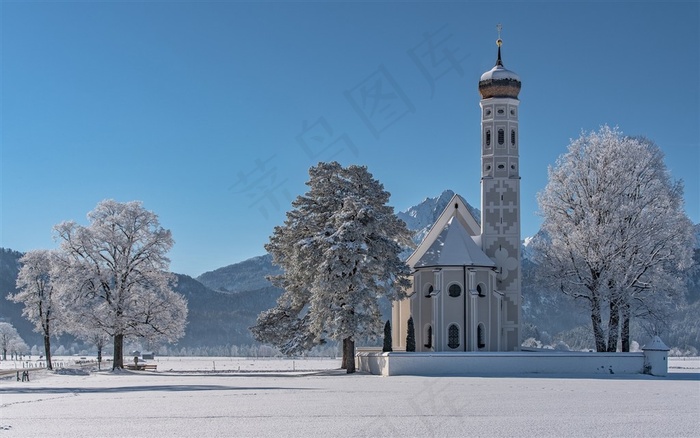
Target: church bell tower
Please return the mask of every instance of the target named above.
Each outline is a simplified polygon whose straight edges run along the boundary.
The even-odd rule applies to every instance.
[[[500,24],[498,28],[499,37],[496,42],[498,47],[497,61],[494,67],[482,75],[479,84],[481,116],[481,246],[485,254],[495,262],[497,275],[492,289],[501,297],[500,314],[501,324],[500,343],[501,349],[507,351],[520,350],[521,300],[521,261],[519,145],[518,120],[519,101],[518,96],[521,86],[519,75],[504,68],[501,56]]]

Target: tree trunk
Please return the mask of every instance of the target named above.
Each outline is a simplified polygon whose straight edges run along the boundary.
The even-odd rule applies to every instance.
[[[616,352],[619,338],[619,333],[620,311],[619,305],[617,299],[610,299],[610,311],[608,329],[608,333],[607,352]]]
[[[622,352],[630,352],[630,307],[629,302],[624,302],[620,307],[622,323],[621,334]]]
[[[98,366],[98,370],[101,370],[102,352],[102,346],[101,344],[97,346],[97,356]]]
[[[6,362],[7,359],[6,355],[7,349],[3,349],[3,360],[5,360]]]
[[[349,338],[344,339],[345,353],[343,354],[347,356],[346,366],[347,374],[354,373],[356,371],[355,364],[355,344],[353,338],[347,337]]]
[[[50,338],[47,334],[43,336],[44,340],[44,343],[45,355],[47,363],[47,369],[52,370],[53,370],[52,363],[51,353],[50,348]]]
[[[342,354],[341,369],[347,369],[347,357],[348,359],[347,352],[347,338],[342,340]]]
[[[591,314],[592,326],[595,340],[596,348],[597,352],[606,352],[605,335],[602,326],[601,307],[600,298],[594,294],[591,300]]]
[[[124,334],[115,334],[114,337],[113,363],[113,370],[118,369],[123,369],[123,342]]]

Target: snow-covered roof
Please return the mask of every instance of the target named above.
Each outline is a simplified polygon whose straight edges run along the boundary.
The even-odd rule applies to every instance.
[[[659,336],[654,336],[651,342],[643,347],[642,350],[647,351],[647,350],[652,351],[668,351],[670,350],[668,346],[661,340]]]
[[[495,263],[483,252],[466,230],[461,221],[454,216],[452,216],[437,237],[414,265],[413,268],[444,266],[466,266],[495,267]]]
[[[496,65],[490,70],[482,74],[479,83],[479,91],[483,99],[498,97],[500,98],[504,97],[517,99],[521,86],[520,77],[515,73],[506,69],[503,65],[501,58],[501,39],[497,40],[498,50],[498,55]]]
[[[506,69],[501,65],[496,65],[490,70],[482,74],[480,81],[491,80],[497,80],[508,79],[513,80],[520,81],[520,77],[515,73],[511,71]]]
[[[423,239],[419,246],[415,250],[408,258],[407,262],[409,266],[413,267],[437,238],[452,217],[457,218],[469,236],[480,236],[480,225],[469,210],[468,204],[461,195],[454,194]]]

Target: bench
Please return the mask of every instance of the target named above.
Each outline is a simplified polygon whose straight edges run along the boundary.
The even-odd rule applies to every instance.
[[[152,371],[156,371],[157,369],[157,364],[125,364],[124,367],[130,370],[137,370]]]

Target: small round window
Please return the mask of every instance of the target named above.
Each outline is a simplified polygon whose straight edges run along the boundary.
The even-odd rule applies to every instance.
[[[462,289],[460,285],[458,284],[453,284],[448,288],[448,293],[450,297],[458,297],[461,295]]]

